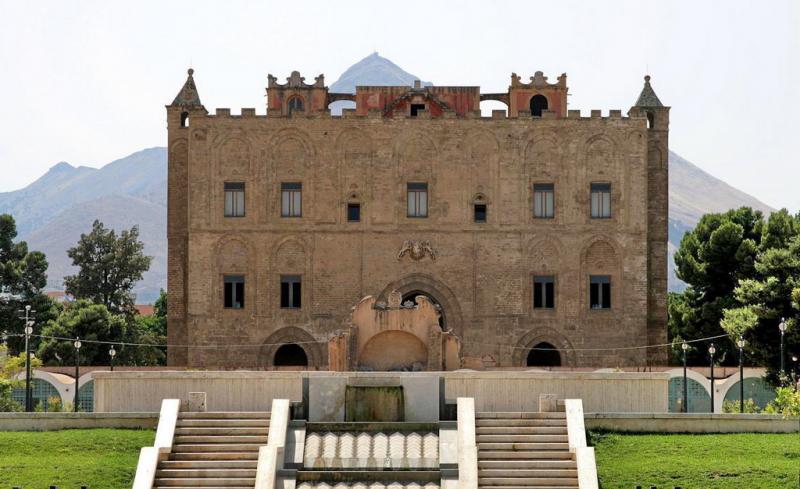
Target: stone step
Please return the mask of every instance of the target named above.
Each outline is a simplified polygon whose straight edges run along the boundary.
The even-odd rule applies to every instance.
[[[569,449],[557,450],[538,449],[538,450],[517,451],[509,450],[483,450],[478,452],[478,460],[515,460],[536,459],[540,460],[547,459],[551,459],[572,460],[572,453],[567,450]]]
[[[574,469],[529,469],[521,470],[517,469],[513,470],[505,469],[479,469],[479,478],[500,478],[504,477],[523,478],[564,478],[577,479],[577,468]]]
[[[512,477],[505,477],[483,478],[479,477],[478,482],[479,486],[493,487],[497,486],[530,487],[550,487],[554,486],[561,487],[579,487],[577,478],[573,479],[561,478],[530,478],[522,477],[518,478]]]
[[[566,419],[566,412],[478,412],[476,415],[476,420],[479,419]]]
[[[495,442],[504,443],[553,443],[568,442],[568,434],[558,435],[484,435],[480,434],[475,437],[479,446],[482,443],[491,443]]]
[[[184,419],[267,419],[271,416],[269,412],[232,412],[234,411],[214,412],[179,412],[179,420]]]
[[[156,478],[154,482],[154,487],[193,487],[191,488],[223,487],[227,488],[234,487],[245,487],[252,489],[255,485],[255,478]]]
[[[483,442],[478,444],[478,451],[487,450],[502,450],[515,451],[538,450],[568,450],[569,448],[568,443],[560,442]]]
[[[203,489],[253,489],[254,484],[249,485],[235,486],[203,486]],[[153,486],[153,489],[196,489],[197,486],[172,486],[174,485],[166,486],[157,486]]]
[[[479,460],[478,465],[479,470],[484,469],[502,469],[510,471],[524,469],[576,469],[576,460],[546,460],[524,459],[522,460]]]
[[[178,419],[176,426],[177,428],[192,427],[259,427],[257,428],[269,427],[269,419],[260,418],[248,419],[239,419],[214,418],[210,419]]]
[[[169,455],[169,461],[219,461],[223,460],[240,461],[248,461],[257,460],[258,456],[258,450],[250,451],[239,451],[221,452],[217,451],[201,452],[174,452]]]
[[[500,435],[504,434],[515,435],[524,435],[529,434],[544,435],[548,434],[567,435],[567,426],[538,426],[534,427],[516,426],[501,427],[497,426],[491,427],[476,427],[476,435]]]
[[[393,483],[369,482],[303,482],[295,486],[299,489],[348,489],[352,488],[363,489],[439,489],[439,484],[431,482],[397,482]]]
[[[248,478],[256,478],[256,469],[207,468],[201,469],[181,469],[183,468],[169,469],[164,468],[156,470],[156,478],[200,478],[204,479],[213,478],[225,479]]]
[[[532,418],[530,419],[476,419],[476,427],[497,427],[526,426],[555,426],[566,427],[566,418]]]
[[[259,436],[240,435],[238,436],[233,435],[229,436],[213,436],[191,435],[176,435],[174,438],[173,445],[194,444],[238,444],[242,443],[253,444],[267,444],[267,435]]]
[[[194,444],[182,444],[174,445],[172,449],[172,453],[201,452],[258,452],[259,448],[264,444],[260,443],[215,443],[209,444],[198,443]]]
[[[185,435],[204,436],[240,436],[244,435],[251,436],[267,436],[270,428],[261,426],[262,427],[180,427],[175,429],[175,436]]]
[[[166,460],[159,463],[159,469],[171,470],[174,469],[257,469],[257,458],[253,457],[249,460],[235,460],[217,459],[195,460]],[[246,456],[250,456],[249,452]]]

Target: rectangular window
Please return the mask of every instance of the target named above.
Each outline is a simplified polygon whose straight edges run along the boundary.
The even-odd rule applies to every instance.
[[[244,276],[238,275],[226,275],[224,278],[224,307],[226,308],[239,309],[244,308],[245,300],[245,283]]]
[[[590,309],[609,309],[611,306],[611,289],[610,276],[606,275],[592,275],[590,278]]]
[[[408,209],[407,216],[409,217],[420,218],[428,216],[428,183],[407,183],[407,190]]]
[[[486,222],[487,218],[487,208],[486,204],[474,204],[474,221],[478,223],[482,223]]]
[[[360,203],[348,203],[347,206],[347,218],[348,222],[360,222]]]
[[[533,280],[534,282],[534,287],[533,291],[534,295],[533,300],[533,307],[536,309],[550,309],[554,308],[554,296],[555,292],[554,285],[554,276],[535,276]]]
[[[242,182],[224,182],[224,189],[225,198],[224,211],[224,217],[243,217],[245,214],[245,184]]]
[[[534,184],[533,188],[534,204],[534,218],[554,218],[554,184]]]
[[[424,111],[425,109],[425,104],[411,104],[410,109],[410,116],[413,117],[417,117],[419,111]]]
[[[591,218],[611,218],[611,184],[607,183],[592,183],[590,187],[591,193]]]
[[[281,308],[301,308],[301,277],[297,275],[288,275],[286,276],[281,276]]]
[[[281,217],[302,217],[302,184],[298,182],[281,183]]]

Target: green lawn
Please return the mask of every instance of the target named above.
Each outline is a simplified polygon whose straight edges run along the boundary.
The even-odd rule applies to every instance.
[[[114,429],[82,429],[46,432],[0,432],[0,489],[9,489],[15,485],[27,489],[46,489],[52,484],[58,485],[60,489],[77,489],[83,484],[92,489],[130,489],[140,448],[144,446],[152,446],[155,431]]]
[[[683,489],[795,489],[800,488],[800,434],[726,434],[722,435],[654,434],[639,435],[635,434],[590,433],[591,444],[595,446],[597,466],[602,489],[632,489],[637,485],[647,488],[654,485],[659,489],[671,489],[677,486]]]

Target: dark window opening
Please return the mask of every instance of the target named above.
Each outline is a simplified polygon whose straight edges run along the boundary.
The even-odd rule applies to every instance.
[[[281,308],[289,308],[296,309],[301,308],[301,277],[296,275],[281,276]]]
[[[591,217],[599,219],[611,218],[611,184],[607,183],[593,183],[590,185],[591,201]]]
[[[427,183],[407,183],[407,217],[428,217],[428,187]]]
[[[609,309],[611,306],[611,291],[610,276],[604,275],[594,275],[590,277],[590,309]]]
[[[526,363],[527,366],[535,366],[554,367],[561,366],[561,357],[559,351],[551,344],[546,342],[542,342],[535,345],[529,352]]]
[[[554,282],[554,277],[550,276],[534,276],[533,307],[537,309],[543,308],[550,309],[554,308],[554,297],[555,293]]]
[[[541,117],[543,112],[548,109],[548,101],[546,97],[542,95],[538,94],[532,97],[530,103],[530,111],[532,116],[537,117]]]
[[[185,111],[181,113],[180,123],[180,127],[189,127],[189,113]]]
[[[653,129],[654,127],[654,114],[651,112],[647,112],[648,129]]]
[[[360,203],[348,203],[347,208],[347,218],[348,222],[360,222]]]
[[[224,217],[244,217],[245,213],[245,184],[242,182],[224,182],[224,189],[225,198],[224,207]]]
[[[281,345],[276,351],[273,362],[273,366],[308,366],[308,358],[304,349],[300,346],[293,343]]]
[[[534,184],[533,188],[534,206],[534,217],[549,219],[554,217],[554,184]]]
[[[486,204],[474,204],[474,221],[478,223],[483,223],[487,221],[487,208]]]
[[[302,183],[297,182],[281,183],[281,217],[302,217]]]
[[[425,104],[411,104],[410,109],[410,116],[413,117],[417,117],[419,111],[424,111],[425,109]]]
[[[244,308],[245,292],[245,283],[244,276],[238,275],[230,275],[224,277],[224,307],[226,308],[239,309]]]
[[[300,97],[294,97],[289,100],[288,109],[289,116],[296,112],[300,113],[304,112],[304,100]]]

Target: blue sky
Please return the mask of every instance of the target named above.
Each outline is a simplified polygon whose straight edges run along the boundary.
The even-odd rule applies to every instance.
[[[170,102],[184,81],[186,68],[192,64],[201,97],[207,108],[228,107],[236,114],[241,107],[253,107],[264,114],[267,72],[282,78],[295,68],[309,78],[323,72],[330,84],[349,66],[375,50],[410,72],[438,84],[480,85],[487,93],[506,90],[512,70],[525,78],[540,69],[553,80],[562,72],[569,74],[570,109],[628,109],[635,100],[647,71],[661,100],[672,107],[671,148],[704,169],[773,206],[800,210],[797,117],[800,111],[800,1],[752,1],[492,1],[430,2],[406,4],[374,1],[231,2],[0,1],[0,192],[25,186],[59,161],[96,167],[144,147],[166,144],[164,105]]]

